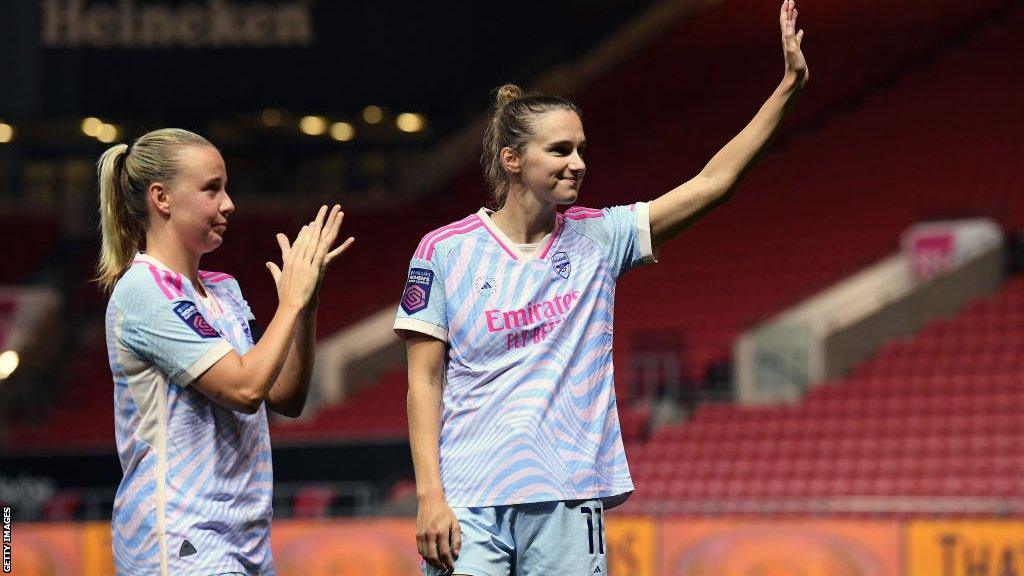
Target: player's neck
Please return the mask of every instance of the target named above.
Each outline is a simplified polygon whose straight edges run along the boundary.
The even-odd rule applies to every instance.
[[[519,198],[514,198],[510,196],[502,207],[491,215],[492,221],[509,239],[518,244],[532,244],[540,242],[547,234],[551,233],[556,224],[556,206],[542,204],[529,194]]]
[[[147,233],[146,254],[157,260],[172,271],[180,274],[189,279],[196,291],[205,297],[205,292],[198,277],[199,256],[191,253],[179,243],[169,242],[155,234]]]

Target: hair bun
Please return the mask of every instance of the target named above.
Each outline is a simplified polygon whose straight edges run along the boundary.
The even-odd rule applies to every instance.
[[[501,86],[497,91],[496,100],[498,107],[500,107],[515,99],[523,97],[523,91],[517,85],[509,83]]]

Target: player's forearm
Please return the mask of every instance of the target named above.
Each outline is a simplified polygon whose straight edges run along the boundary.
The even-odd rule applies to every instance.
[[[258,410],[259,405],[266,400],[283,367],[292,343],[292,336],[300,319],[301,309],[281,305],[278,309],[258,343],[245,354],[239,357],[239,370],[235,371],[234,388],[238,391],[238,395],[251,411]]]
[[[699,175],[713,183],[712,196],[722,196],[736,186],[748,170],[754,166],[773,135],[778,129],[800,90],[801,82],[794,74],[786,74],[779,85],[748,124],[709,161]]]
[[[443,496],[440,474],[439,451],[441,391],[440,377],[435,379],[421,374],[415,374],[410,366],[409,377],[409,389],[407,399],[410,443],[418,498]]]
[[[783,120],[799,89],[801,83],[794,75],[787,75],[751,121],[711,159],[698,175],[651,202],[650,207],[650,223],[653,243],[656,249],[662,245],[716,206],[724,202],[748,170],[752,168]]]
[[[298,417],[302,412],[307,399],[315,358],[316,322],[317,309],[315,304],[311,304],[302,311],[283,367],[268,395],[268,403],[271,409],[280,414],[291,417]]]

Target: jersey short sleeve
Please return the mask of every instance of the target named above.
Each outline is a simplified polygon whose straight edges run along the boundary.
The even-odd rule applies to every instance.
[[[184,299],[162,302],[148,309],[145,314],[126,321],[123,337],[130,350],[139,358],[150,361],[182,386],[187,386],[233,349],[229,342],[221,337],[203,316],[194,302]]]
[[[644,201],[632,205],[618,206],[602,209],[603,218],[590,220],[594,222],[599,222],[607,236],[609,261],[619,276],[639,265],[656,261],[651,238],[649,218],[649,204]]]
[[[397,312],[394,328],[401,335],[401,331],[411,331],[426,334],[447,342],[448,338],[448,328],[446,298],[444,283],[443,268],[439,262],[442,252],[434,249],[431,254],[421,254],[419,250],[411,260],[406,283]]]

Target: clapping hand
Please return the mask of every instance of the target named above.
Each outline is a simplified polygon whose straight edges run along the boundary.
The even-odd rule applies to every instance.
[[[331,246],[337,240],[344,215],[339,204],[335,205],[329,212],[326,205],[320,208],[316,217],[308,224],[303,226],[293,242],[289,243],[287,236],[278,232],[276,236],[282,255],[282,266],[278,267],[274,262],[266,262],[278,289],[279,301],[303,307],[315,300],[327,266],[348,249],[355,240],[351,236],[339,246],[331,250]]]

